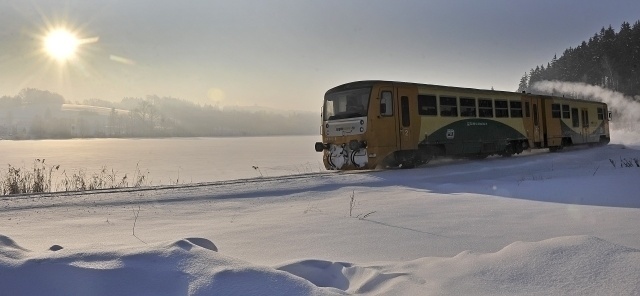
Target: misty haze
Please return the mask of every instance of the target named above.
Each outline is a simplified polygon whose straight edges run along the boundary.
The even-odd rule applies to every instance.
[[[0,96],[0,137],[6,139],[53,139],[86,138],[173,137],[202,137],[300,135],[317,134],[318,116],[310,112],[283,111],[253,108],[222,108],[210,105],[201,105],[173,98],[150,96],[144,99],[136,98],[126,98],[116,103],[94,99],[76,103],[66,102],[61,95],[36,89],[24,89],[17,96]]]

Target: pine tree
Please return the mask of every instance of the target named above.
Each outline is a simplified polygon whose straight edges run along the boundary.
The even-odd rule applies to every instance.
[[[517,92],[527,92],[528,90],[528,83],[529,77],[527,73],[525,72],[522,78],[521,78]]]
[[[575,82],[581,82],[601,86],[624,93],[631,96],[640,95],[640,20],[631,25],[627,22],[623,22],[617,34],[612,26],[604,27],[598,32],[575,48],[568,48],[559,58],[556,54],[546,65],[537,66],[529,71],[528,80],[527,87],[532,85],[536,82],[544,80],[557,80]],[[523,81],[528,79],[522,77],[518,88],[520,92],[524,85]]]

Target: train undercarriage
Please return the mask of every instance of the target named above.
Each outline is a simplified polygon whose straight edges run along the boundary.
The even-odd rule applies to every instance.
[[[509,157],[521,153],[530,148],[527,140],[513,140],[501,145],[494,143],[488,143],[481,145],[481,149],[472,152],[468,151],[464,153],[455,153],[461,150],[459,147],[447,149],[448,144],[427,144],[419,145],[418,150],[404,150],[396,151],[387,157],[382,163],[382,167],[390,167],[411,168],[429,163],[433,159],[446,157],[455,158],[478,159],[483,159],[493,155],[499,155],[505,157]],[[500,146],[500,150],[495,148]]]

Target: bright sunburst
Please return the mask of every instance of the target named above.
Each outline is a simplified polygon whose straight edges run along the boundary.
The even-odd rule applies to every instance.
[[[61,62],[67,61],[75,56],[78,47],[81,42],[76,35],[67,30],[63,29],[56,29],[51,31],[45,36],[44,41],[44,48],[47,54],[51,57]]]

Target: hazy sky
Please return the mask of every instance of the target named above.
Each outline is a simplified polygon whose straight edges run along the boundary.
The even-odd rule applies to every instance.
[[[520,77],[531,68],[546,63],[556,54],[560,56],[567,47],[575,47],[605,26],[611,25],[617,32],[623,20],[633,23],[640,18],[640,1],[548,0],[528,1],[512,0],[466,1],[444,0],[341,0],[225,1],[101,0],[55,1],[47,0],[0,0],[0,95],[14,95],[26,87],[54,91],[73,101],[95,98],[118,101],[125,97],[142,97],[153,94],[222,105],[256,105],[295,110],[319,111],[324,92],[335,85],[358,80],[381,79],[514,91],[517,87]],[[80,45],[76,57],[64,63],[54,62],[43,50],[43,37],[48,28],[64,26],[89,42]]]

